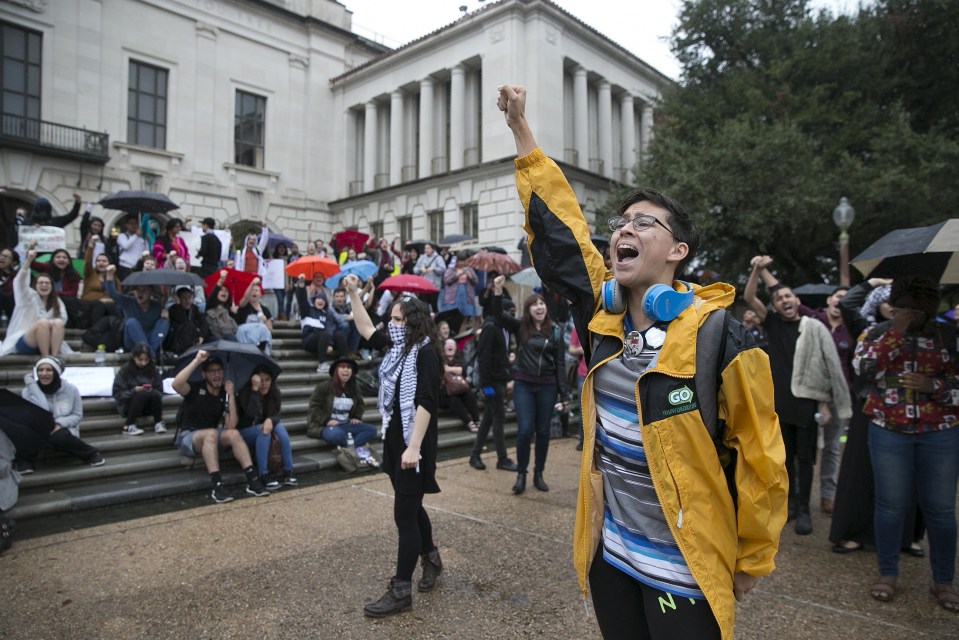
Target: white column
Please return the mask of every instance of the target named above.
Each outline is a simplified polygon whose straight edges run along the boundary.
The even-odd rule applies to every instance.
[[[613,165],[612,138],[612,122],[611,85],[605,80],[598,85],[598,144],[599,156],[603,164],[601,174],[608,177],[612,175]]]
[[[368,192],[373,190],[375,185],[375,176],[377,163],[377,159],[376,155],[377,151],[376,139],[377,131],[377,107],[375,102],[371,100],[365,104],[364,141],[364,173],[363,177],[364,191]]]
[[[578,157],[577,165],[582,168],[588,168],[589,158],[589,142],[588,96],[587,73],[583,67],[577,67],[574,71],[574,82],[573,86],[574,98],[574,144]]]
[[[642,108],[641,131],[640,143],[642,152],[645,153],[651,140],[654,114],[654,110],[651,104],[645,103]]]
[[[396,185],[402,182],[403,138],[403,105],[404,97],[402,92],[398,90],[391,93],[390,120],[390,156],[389,165],[390,185]]]
[[[457,170],[464,166],[466,123],[465,102],[465,67],[461,64],[456,64],[451,71],[450,118],[451,125],[450,130],[449,170]]]
[[[424,78],[420,84],[419,127],[419,179],[432,175],[431,166],[433,151],[433,138],[432,134],[433,124],[433,81],[429,78]]]
[[[636,163],[637,157],[635,145],[635,125],[634,102],[633,96],[626,94],[621,99],[621,165],[624,170],[628,171],[632,169]],[[623,181],[628,175],[626,176],[616,176],[616,179]]]

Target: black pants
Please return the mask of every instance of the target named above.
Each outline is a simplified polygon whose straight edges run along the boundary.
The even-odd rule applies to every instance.
[[[48,436],[41,436],[31,428],[21,425],[0,417],[0,428],[13,443],[16,449],[16,459],[33,463],[40,451],[48,449],[70,454],[84,462],[89,462],[98,454],[98,450],[74,436],[65,427]]]
[[[105,303],[99,300],[89,301],[89,317],[91,326],[103,318],[109,316],[122,318],[122,314],[115,303]]]
[[[348,353],[347,345],[345,335],[339,331],[335,331],[331,333],[325,330],[315,329],[308,333],[304,333],[301,340],[301,344],[304,350],[312,353],[316,353],[320,362],[326,361],[329,357],[327,353],[327,350],[332,341],[334,352],[333,357],[344,356]]]
[[[492,427],[495,448],[497,452],[498,460],[502,460],[507,458],[504,433],[505,407],[505,384],[492,384],[495,393],[494,397],[484,397],[484,412],[481,420],[472,451],[473,455],[479,455]]]
[[[441,408],[450,408],[465,425],[470,422],[478,422],[479,418],[477,400],[474,392],[471,387],[466,392],[452,396],[447,395],[441,387],[439,400]]]
[[[707,602],[672,595],[641,583],[606,561],[601,547],[596,553],[589,574],[589,584],[596,616],[604,640],[702,640],[719,639],[721,635],[719,626]]]
[[[814,422],[810,425],[802,427],[784,422],[779,423],[783,436],[783,443],[786,447],[786,472],[789,477],[789,503],[798,507],[809,507],[809,497],[812,492],[812,482],[813,466],[816,462],[816,441],[819,435],[818,428]]]
[[[158,391],[152,390],[137,392],[129,402],[126,411],[126,425],[133,425],[139,417],[143,415],[152,415],[154,424],[162,421],[162,397]]]
[[[786,465],[789,483],[789,503],[797,507],[808,507],[810,500],[813,475],[813,469],[817,447],[818,429],[814,421],[811,425],[801,426],[780,422],[781,430],[785,447]]]
[[[397,562],[395,578],[399,580],[410,581],[420,555],[427,553],[435,548],[432,536],[432,524],[423,505],[423,493],[413,495],[396,494],[394,502],[394,520],[398,530],[398,543]]]

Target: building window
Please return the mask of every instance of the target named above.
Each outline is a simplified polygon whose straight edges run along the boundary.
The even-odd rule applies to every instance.
[[[408,216],[406,217],[398,218],[397,222],[398,226],[398,235],[400,235],[401,239],[404,244],[411,241],[413,233],[412,216]]]
[[[164,149],[166,145],[167,101],[168,70],[137,61],[131,61],[129,67],[128,110],[127,142],[134,144]]]
[[[439,242],[444,236],[444,214],[443,210],[437,210],[428,213],[428,238],[434,242]]]
[[[462,233],[478,240],[479,232],[478,203],[470,203],[461,206]]]
[[[381,221],[377,222],[372,222],[370,225],[372,238],[378,242],[380,238],[384,237],[384,223]]]
[[[27,30],[11,24],[0,23],[0,55],[2,59],[0,66],[0,112],[2,112],[2,130],[5,135],[39,141],[40,135],[41,101],[41,73],[42,37],[40,33]]]
[[[242,91],[237,90],[236,95],[235,120],[235,163],[261,169],[264,167],[265,116],[266,98]]]

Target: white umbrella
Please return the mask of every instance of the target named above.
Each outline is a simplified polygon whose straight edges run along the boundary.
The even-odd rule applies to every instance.
[[[516,273],[510,276],[512,281],[520,285],[532,288],[541,286],[542,280],[534,268],[530,267]]]

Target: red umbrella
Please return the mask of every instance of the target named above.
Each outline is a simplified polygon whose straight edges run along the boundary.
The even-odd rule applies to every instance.
[[[397,292],[430,293],[436,293],[439,289],[428,280],[420,276],[405,274],[401,274],[386,278],[377,288]]]
[[[332,243],[336,248],[336,252],[341,252],[351,247],[358,252],[363,251],[365,244],[369,239],[369,235],[352,229],[348,229],[334,234],[332,239]]]
[[[485,249],[482,249],[462,263],[477,270],[487,271],[494,270],[503,275],[508,275],[516,273],[522,270],[522,266],[507,255]]]
[[[253,279],[259,276],[255,273],[250,273],[230,268],[226,268],[217,271],[208,276],[204,280],[204,291],[208,297],[211,293],[213,288],[217,283],[223,271],[227,273],[223,286],[228,289],[234,302],[239,301],[245,293]]]
[[[326,278],[340,272],[340,268],[337,262],[330,258],[315,256],[304,256],[285,267],[286,273],[295,278],[301,275],[305,275],[308,280],[313,279],[315,273],[320,273]]]

